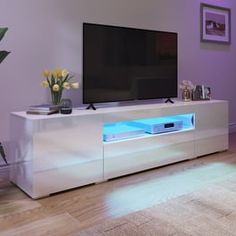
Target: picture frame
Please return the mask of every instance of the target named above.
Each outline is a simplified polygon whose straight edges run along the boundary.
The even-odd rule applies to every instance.
[[[200,26],[201,24],[201,41],[204,42],[210,42],[226,44],[230,44],[231,40],[231,10],[228,8],[210,5],[209,4],[201,3],[200,12],[201,12],[200,17],[201,21]]]
[[[196,101],[203,100],[210,100],[211,98],[211,88],[207,86],[203,85],[196,85],[196,86],[192,93],[192,100]]]
[[[206,100],[210,100],[211,98],[211,88],[210,87],[206,87],[205,85],[204,90],[204,99]]]

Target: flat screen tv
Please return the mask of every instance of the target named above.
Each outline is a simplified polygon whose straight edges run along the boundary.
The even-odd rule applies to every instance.
[[[177,33],[133,28],[104,25],[89,23],[83,23],[83,103],[88,104],[146,99],[169,99],[177,97]]]

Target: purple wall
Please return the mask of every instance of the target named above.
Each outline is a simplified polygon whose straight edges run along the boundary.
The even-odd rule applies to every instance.
[[[76,74],[76,79],[81,81],[82,63],[82,22],[90,22],[169,31],[175,31],[179,33],[179,81],[186,79],[192,80],[194,84],[206,84],[212,88],[213,98],[230,100],[230,122],[232,130],[236,124],[236,118],[235,84],[236,68],[235,63],[236,47],[234,42],[236,31],[232,30],[232,41],[231,46],[200,42],[200,1],[180,0],[176,1],[170,0],[95,0],[0,0],[1,14],[0,18],[1,26],[6,26],[10,28],[0,45],[1,49],[7,49],[12,51],[8,58],[0,65],[1,80],[0,93],[1,108],[0,141],[5,142],[9,140],[9,115],[11,111],[17,111],[26,110],[29,105],[50,101],[49,91],[40,87],[40,83],[42,79],[42,71],[46,68],[65,67]],[[72,98],[75,106],[81,105],[82,90],[73,90],[63,95]],[[230,8],[236,12],[236,5],[235,0],[221,1],[210,1],[203,1],[207,3]],[[235,22],[235,17],[232,13],[231,23]]]

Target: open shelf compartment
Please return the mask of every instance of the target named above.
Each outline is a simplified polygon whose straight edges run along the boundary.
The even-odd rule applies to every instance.
[[[180,132],[195,129],[195,113],[190,113],[188,114],[184,114],[171,116],[157,117],[145,119],[141,119],[112,123],[108,123],[104,124],[103,129],[103,139],[104,143],[115,141],[120,141],[128,139],[131,139],[139,137],[145,137],[149,135],[157,135],[165,133],[176,132]]]

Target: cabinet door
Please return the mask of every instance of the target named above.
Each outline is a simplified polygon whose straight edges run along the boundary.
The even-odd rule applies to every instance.
[[[103,162],[102,123],[98,121],[100,120],[100,115],[86,115],[82,116],[74,116],[57,119],[42,120],[38,132],[34,132],[33,139],[34,152],[33,159],[33,172],[34,178],[33,182],[34,188],[34,195],[38,196],[44,194],[61,191],[67,189],[76,187],[91,183],[98,182],[103,180]]]
[[[195,129],[196,127],[195,136],[195,150],[196,156],[200,156],[220,151],[227,150],[228,148],[228,103],[225,101],[220,101],[218,102],[209,102],[200,104],[195,106],[196,113],[196,120]]]
[[[17,124],[20,128],[15,139],[13,136],[12,140],[16,140],[16,145],[12,146],[14,153],[15,160],[12,170],[11,168],[12,179],[16,184],[33,198],[39,198],[57,192],[104,180],[103,179],[103,154],[102,131],[102,124],[101,117],[98,113],[97,115],[63,116],[33,120],[29,119],[24,119],[14,116],[12,121],[12,125]]]

